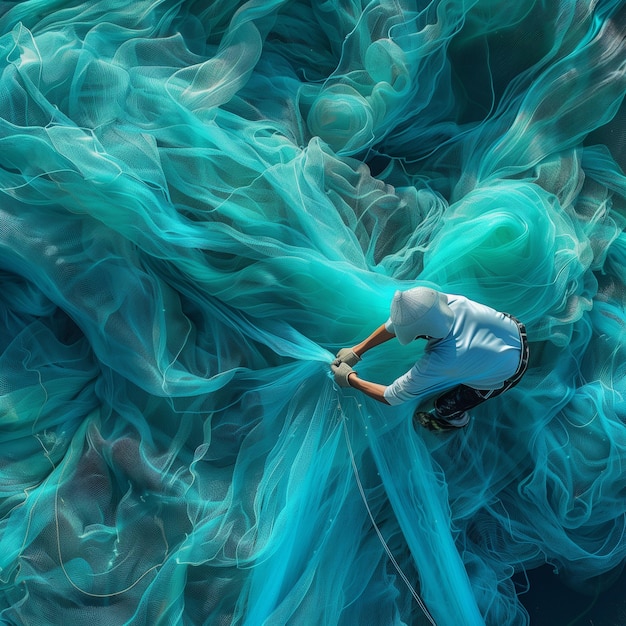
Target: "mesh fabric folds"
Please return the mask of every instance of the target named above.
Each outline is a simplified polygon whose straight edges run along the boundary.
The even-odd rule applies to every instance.
[[[0,621],[6,625],[417,626],[429,623],[391,562],[371,524],[351,466],[349,442],[367,502],[390,551],[439,626],[522,626],[530,621],[513,576],[548,563],[571,589],[608,588],[626,559],[626,403],[626,234],[626,112],[626,12],[620,0],[371,0],[136,0],[0,2]],[[393,292],[420,284],[465,295],[524,320],[531,344],[531,367],[518,387],[476,409],[464,432],[444,435],[412,429],[411,413],[428,398],[392,408],[334,384],[329,366],[338,348],[354,345],[386,320]],[[388,384],[414,364],[422,348],[392,341],[371,351],[355,368],[366,379]]]

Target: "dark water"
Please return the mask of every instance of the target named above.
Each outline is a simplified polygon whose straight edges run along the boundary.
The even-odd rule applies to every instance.
[[[626,573],[622,573],[618,580],[608,589],[601,593],[595,595],[591,589],[589,595],[574,591],[564,585],[553,572],[553,567],[545,566],[527,573],[531,588],[519,598],[529,614],[531,626],[626,626]],[[518,577],[516,582],[524,586],[524,580]]]

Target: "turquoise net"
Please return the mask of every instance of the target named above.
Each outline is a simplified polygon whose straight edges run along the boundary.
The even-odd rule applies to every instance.
[[[519,626],[529,622],[518,577],[547,563],[572,590],[609,589],[626,560],[626,370],[626,108],[626,12],[620,0],[319,0],[137,0],[0,2],[0,619],[3,624],[415,626],[430,623],[408,587],[421,597],[438,626]],[[410,418],[417,403],[391,408],[334,385],[328,365],[339,348],[353,345],[386,320],[393,291],[418,284],[463,294],[521,318],[527,324],[533,357],[520,386],[475,410],[469,428],[452,436],[414,431]],[[367,354],[358,368],[362,376],[386,384],[413,364],[421,348],[388,343]]]

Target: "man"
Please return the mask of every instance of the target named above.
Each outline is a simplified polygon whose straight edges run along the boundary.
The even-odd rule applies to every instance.
[[[393,405],[446,391],[435,399],[433,410],[427,412],[415,411],[414,420],[430,430],[450,430],[465,427],[470,419],[469,410],[488,399],[497,396],[517,384],[526,370],[528,363],[528,343],[524,325],[511,316],[459,295],[450,295],[425,287],[418,287],[405,291],[397,291],[392,300],[389,320],[353,348],[341,348],[331,366],[336,382],[342,387],[352,387],[385,404]],[[427,343],[424,354],[411,369],[388,386],[361,379],[352,368],[368,350],[395,337],[402,346],[416,339],[425,339]]]

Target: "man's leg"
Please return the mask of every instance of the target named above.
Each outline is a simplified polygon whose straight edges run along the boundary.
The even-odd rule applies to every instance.
[[[438,397],[434,402],[435,410],[437,417],[447,421],[455,421],[462,417],[468,410],[473,408],[484,402],[488,398],[484,395],[489,392],[482,391],[463,385],[459,385]]]
[[[490,393],[474,389],[465,385],[460,385],[441,395],[434,403],[435,407],[431,412],[416,412],[413,419],[429,430],[448,430],[462,428],[469,422],[470,417],[468,411],[486,400]]]

